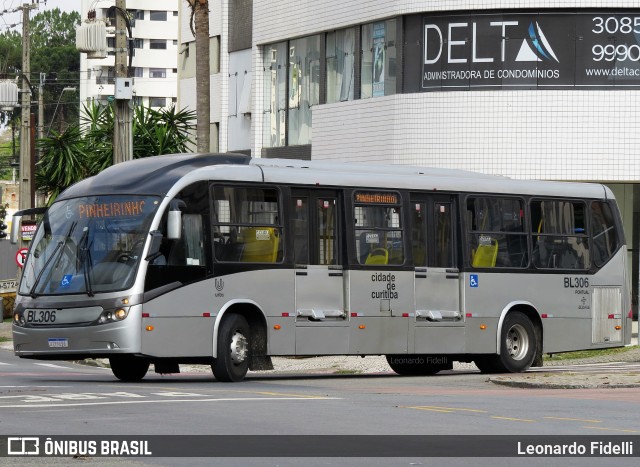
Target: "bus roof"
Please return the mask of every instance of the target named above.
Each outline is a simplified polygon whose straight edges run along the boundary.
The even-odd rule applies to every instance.
[[[199,168],[222,164],[236,164],[247,165],[250,161],[250,156],[239,154],[175,154],[150,157],[133,160],[111,166],[98,174],[75,184],[63,192],[57,199],[68,199],[89,194],[104,195],[130,193],[134,190],[138,194],[157,195],[164,196],[178,180],[188,173]]]
[[[66,199],[89,195],[104,195],[130,193],[165,196],[179,180],[184,179],[179,185],[191,183],[197,180],[211,180],[258,181],[261,177],[266,183],[337,187],[425,190],[454,192],[501,193],[582,198],[615,198],[610,189],[600,184],[511,179],[506,177],[453,169],[401,165],[324,161],[307,161],[288,159],[251,158],[247,155],[228,153],[224,154],[174,154],[137,159],[110,167],[99,174],[82,181],[65,190],[57,199]],[[255,170],[262,172],[262,178]]]

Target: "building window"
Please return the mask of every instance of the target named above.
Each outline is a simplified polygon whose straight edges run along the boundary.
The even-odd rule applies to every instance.
[[[142,39],[137,38],[133,40],[133,47],[138,49],[142,49],[144,46],[144,40]]]
[[[311,108],[319,103],[320,57],[320,35],[315,35],[289,41],[289,59],[288,82],[289,86],[288,107],[288,145],[302,145],[311,143],[312,135],[312,115]]]
[[[167,41],[163,39],[150,39],[150,49],[167,49]]]
[[[150,20],[153,21],[167,21],[167,11],[150,11]]]
[[[355,57],[355,27],[327,33],[326,40],[326,103],[332,103],[351,100],[354,100],[354,79]]]
[[[134,19],[139,20],[144,20],[145,18],[145,14],[144,16],[145,11],[143,10],[136,10],[135,12]]]
[[[139,78],[143,77],[143,72],[144,68],[140,67],[135,67],[134,70],[134,77],[138,77]]]
[[[166,78],[166,69],[162,68],[150,68],[149,71],[149,77],[152,78]]]
[[[395,94],[396,86],[396,19],[367,24],[362,26],[362,50],[361,73],[361,99]]]
[[[286,94],[287,72],[287,42],[282,42],[265,47],[264,52],[264,118],[263,145],[266,147],[281,147],[286,145],[286,106],[287,98]]]
[[[165,107],[166,105],[166,98],[164,97],[149,97],[149,107]]]
[[[107,37],[107,46],[108,50],[107,54],[110,55],[115,55],[115,49],[114,51],[115,45],[115,37]]]

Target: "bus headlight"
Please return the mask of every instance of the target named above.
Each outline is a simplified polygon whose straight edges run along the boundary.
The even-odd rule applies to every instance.
[[[26,323],[24,318],[22,314],[20,313],[15,313],[13,317],[14,319],[14,324],[18,326],[24,326]]]
[[[104,311],[101,315],[98,321],[99,324],[103,324],[116,322],[124,320],[128,315],[129,308],[119,308],[117,309],[108,311]]]
[[[115,318],[118,320],[123,320],[127,315],[128,314],[126,310],[121,308],[119,309],[117,309],[114,313]]]

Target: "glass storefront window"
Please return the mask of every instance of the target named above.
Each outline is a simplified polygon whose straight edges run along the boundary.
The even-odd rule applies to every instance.
[[[326,77],[327,81],[326,92],[326,103],[332,103],[346,101],[354,99],[354,77],[355,55],[355,27],[327,33],[326,40]]]
[[[266,147],[278,147],[285,146],[286,140],[286,92],[287,64],[286,60],[287,54],[287,42],[273,44],[265,47],[264,54],[264,118],[263,145]]]
[[[361,99],[395,94],[396,84],[396,19],[367,24],[362,26],[362,51],[361,74]]]
[[[315,35],[289,41],[289,84],[288,145],[302,145],[311,143],[312,133],[312,113],[311,108],[319,103],[320,61],[320,35]]]

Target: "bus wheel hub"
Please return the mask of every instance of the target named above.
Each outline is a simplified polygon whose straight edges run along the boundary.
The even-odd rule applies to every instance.
[[[233,335],[231,341],[231,359],[234,363],[239,364],[245,361],[248,351],[248,343],[246,337],[241,333],[236,331]]]

